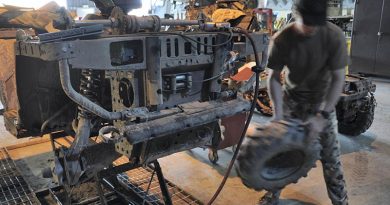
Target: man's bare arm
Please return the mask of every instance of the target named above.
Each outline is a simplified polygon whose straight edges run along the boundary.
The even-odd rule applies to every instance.
[[[345,69],[339,69],[337,70],[331,71],[331,75],[332,77],[330,86],[326,95],[325,101],[323,106],[321,110],[323,110],[327,112],[329,112],[333,111],[339,99],[344,85],[345,77]]]
[[[274,115],[273,119],[275,120],[279,120],[283,118],[283,106],[282,91],[282,87],[280,79],[280,71],[276,71],[271,69],[269,70],[268,83],[268,93],[270,94],[270,98],[273,104]]]

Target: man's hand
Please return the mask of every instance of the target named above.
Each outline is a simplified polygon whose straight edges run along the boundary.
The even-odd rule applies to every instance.
[[[325,119],[321,114],[317,113],[316,115],[308,119],[307,123],[309,124],[311,131],[318,133],[323,132],[323,131],[327,125],[328,120]]]

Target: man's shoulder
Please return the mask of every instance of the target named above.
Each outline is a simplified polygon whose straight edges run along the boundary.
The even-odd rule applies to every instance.
[[[291,24],[286,25],[283,29],[274,34],[273,37],[272,37],[275,42],[282,42],[286,40],[290,37],[291,37],[293,27],[294,23],[289,23]]]
[[[341,28],[334,24],[330,22],[327,22],[325,26],[325,27],[328,31],[328,36],[332,38],[332,39],[337,38],[345,39],[343,38],[345,38],[344,33]]]

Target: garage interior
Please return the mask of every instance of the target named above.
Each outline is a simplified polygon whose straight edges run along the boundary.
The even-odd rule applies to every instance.
[[[293,0],[226,1],[178,0],[124,1],[98,0],[16,1],[0,0],[0,73],[2,112],[0,119],[0,204],[124,204],[145,205],[207,204],[223,180],[236,149],[252,102],[255,108],[250,124],[267,125],[272,119],[272,104],[267,93],[267,70],[255,74],[251,68],[255,65],[250,34],[256,42],[263,69],[271,36],[291,22]],[[329,0],[327,20],[339,26],[344,33],[349,51],[349,64],[346,70],[346,85],[336,109],[339,128],[338,138],[341,148],[341,156],[350,205],[388,205],[390,200],[390,160],[390,140],[387,135],[390,118],[390,23],[390,0]],[[317,161],[316,166],[296,183],[288,184],[282,191],[280,205],[325,205],[332,204],[328,196],[321,163]],[[225,205],[255,205],[266,192],[262,190],[257,191],[245,186],[233,167],[221,192],[212,204]],[[226,71],[215,72],[219,65],[238,72],[229,76],[229,82],[234,81],[235,94],[230,90],[221,91]],[[251,30],[249,37],[239,29],[231,30],[231,39],[226,37],[226,29],[234,26]],[[84,158],[75,160],[71,157],[65,160],[68,150],[73,148]],[[83,137],[80,118],[88,121],[84,125],[88,130],[84,142],[74,142]],[[240,12],[224,13],[217,23],[212,21],[218,9]],[[96,95],[88,90],[95,80],[103,85]],[[217,46],[206,46],[212,41],[213,45],[231,43],[224,51]],[[67,173],[65,165],[86,172]],[[245,89],[246,105],[236,94]],[[219,90],[222,101],[213,100],[215,89]],[[255,77],[259,80],[259,92],[255,91]],[[369,113],[363,120],[358,115]],[[355,119],[370,121],[362,124]],[[76,94],[66,88],[75,88]],[[160,51],[155,45],[162,46]]]

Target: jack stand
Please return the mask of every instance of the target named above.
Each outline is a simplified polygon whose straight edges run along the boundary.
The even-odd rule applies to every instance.
[[[158,179],[162,195],[163,195],[164,204],[167,205],[172,205],[172,200],[168,190],[167,185],[164,178],[159,162],[157,160],[153,162],[155,172],[156,172]]]
[[[122,193],[115,188],[119,187],[124,185],[118,181],[117,174],[123,173],[129,170],[135,169],[140,166],[132,163],[127,163],[116,166],[111,166],[107,169],[95,173],[93,177],[95,181],[99,199],[101,204],[107,205],[109,200],[106,197],[103,190],[102,185],[109,183],[109,188],[113,190],[117,196],[127,202],[133,201],[127,193]],[[159,186],[161,191],[162,199],[164,205],[173,205],[171,195],[169,192],[168,185],[165,179],[159,162],[155,160],[148,166],[154,171],[157,176]],[[51,133],[50,136],[51,145],[54,151],[55,157],[60,157],[60,150],[64,145],[59,144],[56,139],[66,136],[66,133]],[[71,204],[71,199],[70,195],[72,190],[70,186],[63,186],[66,196],[64,204]],[[142,199],[140,200],[145,200],[141,198],[148,196],[138,196]]]
[[[107,205],[107,201],[104,194],[103,190],[101,186],[101,180],[98,174],[99,173],[95,173],[94,177],[97,189],[101,204],[106,205]]]

